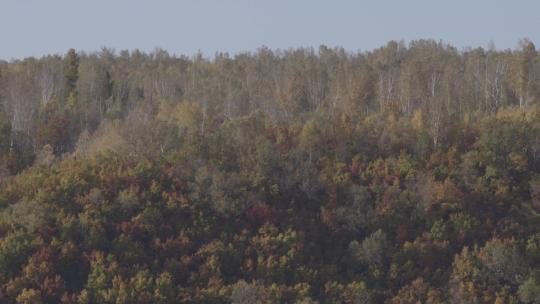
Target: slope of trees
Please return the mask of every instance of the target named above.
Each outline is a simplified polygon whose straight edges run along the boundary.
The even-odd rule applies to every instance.
[[[394,42],[372,52],[352,53],[326,47],[280,51],[265,49],[238,55],[217,54],[214,59],[177,57],[159,49],[150,54],[105,49],[92,55],[71,50],[63,57],[55,56],[0,63],[0,189],[0,303],[540,303],[540,57],[531,41],[523,41],[519,49],[502,51],[477,49],[462,51],[435,41],[423,40],[406,44]]]

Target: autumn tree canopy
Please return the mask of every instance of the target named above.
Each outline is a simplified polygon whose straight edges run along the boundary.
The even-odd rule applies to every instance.
[[[213,58],[176,56],[159,49],[151,53],[105,49],[92,54],[70,49],[66,55],[0,62],[0,303],[540,303],[540,57],[532,41],[524,40],[516,50],[457,49],[441,42],[421,40],[407,43],[393,41],[374,51],[353,53],[325,46],[277,51],[266,48],[234,55],[219,53]]]

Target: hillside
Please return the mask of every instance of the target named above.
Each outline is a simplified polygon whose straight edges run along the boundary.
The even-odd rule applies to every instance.
[[[214,58],[173,56],[160,49],[150,54],[104,49],[100,53],[69,52],[64,56],[51,56],[0,63],[0,303],[486,303],[540,303],[540,56],[531,42],[524,40],[520,49],[506,51],[475,49],[461,51],[439,42],[424,40],[406,44],[394,42],[370,52],[351,53],[339,48],[268,50],[235,55],[217,54]]]

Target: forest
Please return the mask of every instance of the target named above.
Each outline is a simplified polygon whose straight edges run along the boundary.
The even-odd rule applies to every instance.
[[[477,48],[458,49],[439,40],[390,41],[376,50],[354,52],[328,47],[273,50],[266,47],[246,53],[182,56],[159,49],[149,52],[107,49],[89,53],[72,49],[63,54],[0,62],[0,304],[197,303],[386,303],[540,303],[540,56],[532,41],[524,39],[515,49]]]

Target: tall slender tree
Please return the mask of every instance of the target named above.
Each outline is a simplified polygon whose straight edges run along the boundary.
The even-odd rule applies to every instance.
[[[79,77],[79,57],[75,49],[71,48],[67,53],[64,58],[64,62],[63,67],[65,82],[65,93],[68,98],[76,92],[77,81]]]

